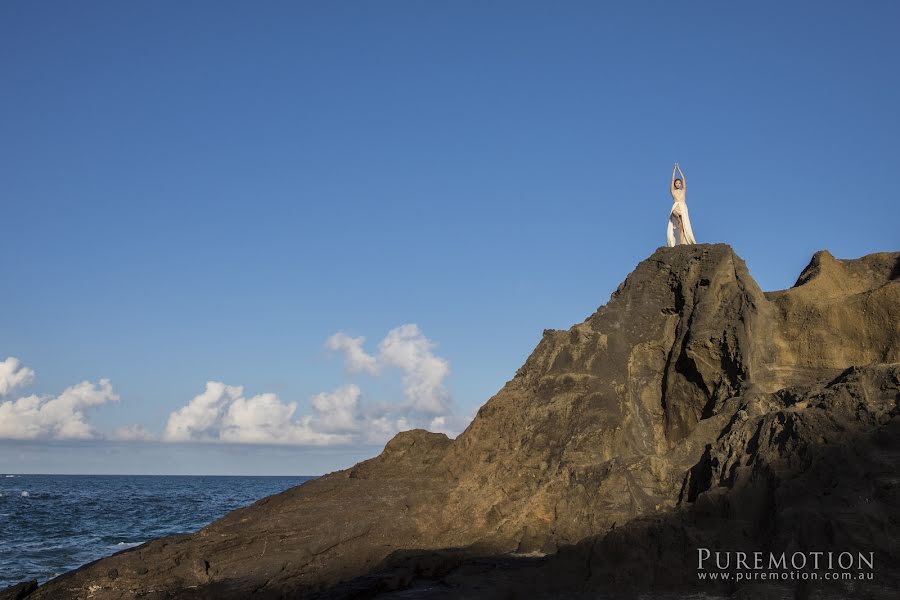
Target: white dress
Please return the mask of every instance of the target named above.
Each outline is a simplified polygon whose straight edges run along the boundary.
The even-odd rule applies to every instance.
[[[683,244],[694,244],[696,243],[691,226],[686,202],[684,189],[675,189],[671,191],[674,201],[669,216],[667,227],[667,244],[670,248],[676,245],[676,240],[673,232],[678,229],[679,235],[678,243]]]

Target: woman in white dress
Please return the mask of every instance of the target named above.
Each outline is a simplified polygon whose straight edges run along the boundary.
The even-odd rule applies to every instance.
[[[690,222],[685,198],[686,186],[686,179],[677,162],[673,167],[670,190],[674,202],[670,211],[667,229],[667,244],[670,248],[676,245],[674,230],[678,230],[678,244],[696,244]],[[679,177],[675,178],[677,170]]]

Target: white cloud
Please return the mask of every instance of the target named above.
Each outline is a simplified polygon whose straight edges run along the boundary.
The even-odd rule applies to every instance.
[[[292,418],[297,408],[296,403],[285,404],[274,394],[269,393],[255,396],[249,399],[239,398],[234,401],[223,419],[220,437],[221,441],[243,443],[267,443],[309,445],[325,445],[351,442],[349,436],[323,432],[314,427],[313,417],[305,416],[295,422]]]
[[[365,337],[355,337],[339,332],[329,337],[325,344],[328,349],[343,352],[347,369],[351,373],[365,372],[371,375],[383,376],[394,368],[400,372],[403,389],[404,401],[383,403],[372,406],[364,406],[359,403],[359,388],[354,386],[355,393],[351,399],[347,396],[345,410],[334,406],[342,396],[338,392],[347,388],[330,393],[319,394],[313,400],[313,406],[326,404],[334,409],[331,419],[340,421],[343,426],[342,431],[355,431],[357,440],[369,443],[384,443],[398,432],[417,427],[422,427],[455,437],[472,419],[453,416],[452,401],[444,382],[450,371],[449,361],[434,354],[435,344],[425,336],[416,324],[404,324],[389,331],[379,344],[374,355],[364,350]],[[320,424],[327,423],[327,418],[320,418]]]
[[[109,379],[102,379],[96,384],[86,381],[70,387],[57,396],[45,396],[31,395],[17,400],[0,403],[0,438],[21,439],[38,439],[42,438],[63,439],[91,439],[99,436],[86,421],[84,410],[93,407],[119,400],[119,396],[114,393]]]
[[[332,392],[326,392],[320,393],[313,397],[311,401],[312,406],[317,413],[317,424],[322,431],[339,432],[351,432],[356,431],[360,428],[359,417],[359,400],[361,393],[360,389],[355,383],[341,387]]]
[[[450,397],[443,382],[450,372],[449,361],[434,354],[434,345],[415,324],[405,324],[391,330],[378,345],[374,356],[364,350],[365,338],[336,333],[326,340],[326,348],[343,354],[349,372],[381,376],[390,371],[400,371],[404,400],[364,404],[361,388],[352,383],[312,396],[310,414],[297,415],[298,403],[281,401],[275,393],[265,393],[246,398],[243,387],[208,381],[205,389],[180,408],[170,413],[164,431],[158,435],[137,424],[118,427],[105,438],[122,441],[219,442],[257,444],[288,444],[318,446],[359,443],[384,443],[399,431],[421,427],[454,435],[468,423],[453,416]],[[57,396],[32,395],[0,403],[0,438],[27,439],[91,439],[103,437],[90,426],[85,417],[87,409],[119,400],[107,378],[95,384],[86,381],[70,387]],[[10,357],[0,363],[0,396],[31,383],[36,375],[16,358]]]
[[[34,381],[35,375],[33,370],[23,366],[17,358],[13,357],[9,357],[0,363],[0,397],[7,395],[17,388],[28,385]]]
[[[376,356],[364,350],[365,337],[352,337],[342,332],[330,336],[325,343],[326,349],[342,353],[348,372],[381,376],[388,368],[400,371],[405,401],[364,406],[360,387],[352,383],[310,398],[311,414],[297,416],[297,402],[285,403],[274,393],[264,393],[245,399],[243,387],[211,381],[206,384],[206,389],[181,408],[171,413],[162,437],[163,441],[198,441],[259,444],[329,445],[359,443],[384,443],[398,432],[417,427],[426,427],[455,436],[460,420],[452,415],[449,395],[443,382],[450,372],[449,362],[433,353],[434,343],[425,337],[417,325],[408,324],[392,329],[378,345]]]
[[[378,370],[377,358],[365,352],[362,347],[365,341],[365,337],[358,337],[354,338],[342,332],[338,332],[328,338],[325,344],[329,350],[342,352],[345,357],[345,361],[347,368],[351,373],[360,372],[366,372],[373,375],[377,374]]]
[[[361,402],[362,392],[356,384],[349,384],[328,392],[319,393],[311,398],[312,414],[297,416],[297,402],[285,403],[275,394],[265,393],[248,398],[243,397],[243,388],[212,381],[207,383],[205,391],[194,398],[185,406],[170,415],[163,441],[244,443],[249,444],[286,444],[316,446],[360,443],[382,444],[401,431],[421,427],[455,436],[467,423],[449,414],[430,418],[411,411],[408,404],[364,406]],[[124,432],[116,439],[126,439]],[[147,439],[134,434],[133,439]]]
[[[217,436],[219,424],[226,406],[243,395],[243,388],[239,386],[228,386],[220,382],[208,381],[204,392],[196,396],[185,406],[170,414],[163,436],[165,441],[186,441],[210,439]]]
[[[158,438],[155,434],[147,430],[142,425],[136,424],[119,427],[114,430],[108,438],[120,441],[154,441]]]
[[[412,408],[425,413],[437,415],[445,413],[448,409],[449,396],[442,381],[450,374],[450,366],[448,361],[433,354],[434,343],[424,336],[416,324],[406,324],[391,330],[379,345],[379,359],[381,363],[400,368],[403,372],[404,393]]]
[[[170,415],[163,437],[163,441],[215,441],[235,443],[269,444],[324,445],[347,443],[352,441],[351,435],[343,433],[333,433],[334,425],[344,418],[334,407],[330,408],[324,404],[317,408],[318,416],[307,415],[295,420],[296,402],[284,403],[275,394],[265,393],[244,399],[242,386],[229,386],[219,382],[211,381],[206,384],[206,390],[194,398],[185,406]],[[320,427],[318,421],[321,417],[325,426]],[[346,406],[338,405],[339,410],[346,410]]]
[[[434,343],[425,336],[416,324],[404,324],[389,331],[385,338],[379,343],[377,356],[370,355],[363,348],[365,337],[353,338],[341,332],[336,333],[326,340],[326,347],[331,350],[343,352],[347,368],[351,373],[364,372],[374,375],[382,373],[386,367],[395,367],[401,371],[404,390],[409,409],[433,415],[444,414],[448,410],[450,399],[443,382],[450,373],[449,361],[433,354]]]

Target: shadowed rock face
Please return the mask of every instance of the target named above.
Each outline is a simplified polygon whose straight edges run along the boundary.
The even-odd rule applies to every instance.
[[[29,598],[460,597],[570,597],[629,586],[680,589],[691,584],[696,547],[729,543],[786,549],[820,544],[880,552],[888,562],[900,531],[891,507],[898,506],[897,398],[900,387],[900,252],[842,262],[820,251],[792,289],[764,295],[728,245],[663,247],[638,266],[601,309],[567,331],[549,330],[516,375],[487,403],[457,440],[418,429],[398,434],[379,456],[239,509],[192,535],[162,538],[98,561],[40,586]]]

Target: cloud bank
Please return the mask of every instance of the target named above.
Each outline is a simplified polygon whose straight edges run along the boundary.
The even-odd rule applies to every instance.
[[[284,403],[275,394],[267,393],[245,398],[242,386],[232,386],[209,380],[203,393],[196,396],[185,406],[170,415],[162,437],[162,441],[179,442],[194,441],[269,444],[326,445],[351,442],[351,438],[316,426],[320,420],[327,423],[333,418],[328,407],[316,408],[316,415],[307,415],[294,420],[297,402]]]
[[[113,392],[109,379],[101,379],[97,384],[85,381],[67,388],[57,396],[47,396],[31,395],[0,403],[0,438],[24,440],[43,439],[73,440],[84,439],[93,439],[101,436],[86,422],[85,410],[119,400],[119,396]],[[10,390],[34,379],[34,372],[18,365],[18,359],[7,359],[3,364],[15,366],[4,381]],[[21,374],[27,370],[27,377]]]
[[[204,390],[183,406],[170,413],[162,433],[157,434],[138,424],[122,426],[106,434],[96,431],[87,421],[86,410],[119,401],[108,378],[95,383],[85,381],[70,387],[57,396],[30,395],[0,403],[0,438],[27,440],[44,439],[75,440],[101,438],[126,442],[183,442],[320,446],[384,443],[399,431],[420,427],[454,436],[467,425],[472,417],[462,418],[453,415],[452,400],[444,382],[450,373],[450,362],[434,353],[436,345],[414,324],[405,324],[390,330],[371,354],[365,350],[365,339],[337,332],[325,341],[325,348],[343,356],[347,374],[374,377],[400,376],[403,397],[389,401],[368,401],[358,383],[350,383],[311,396],[309,414],[298,414],[298,402],[285,402],[274,393],[245,394],[244,387],[208,380]],[[0,398],[34,382],[35,374],[16,358],[10,357],[0,363]]]
[[[372,444],[384,443],[399,431],[421,426],[455,436],[471,419],[461,419],[452,414],[452,401],[443,381],[450,373],[449,361],[434,354],[435,344],[414,324],[405,324],[391,330],[379,343],[374,354],[365,351],[365,337],[353,337],[340,331],[325,340],[325,349],[342,354],[347,373],[382,377],[393,371],[400,374],[404,399],[396,402],[365,402],[361,387],[354,383],[316,394],[310,399],[311,413],[297,417],[297,402],[285,403],[276,394],[266,393],[246,398],[243,386],[233,386],[217,381],[207,381],[206,389],[183,407],[171,413],[161,440],[175,442],[219,442],[265,444],[287,444],[321,446],[361,443]]]

